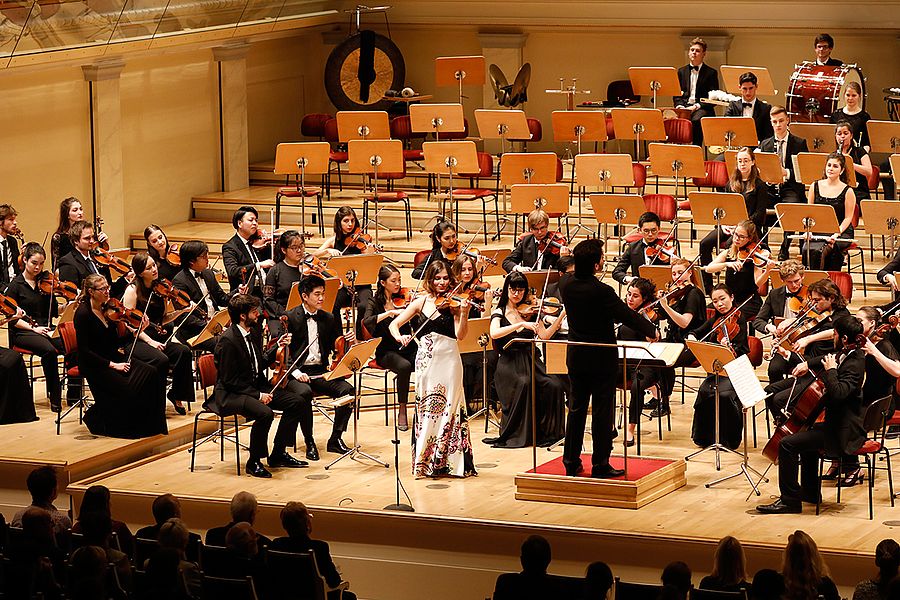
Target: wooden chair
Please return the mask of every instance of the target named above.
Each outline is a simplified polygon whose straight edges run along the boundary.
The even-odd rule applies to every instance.
[[[828,276],[837,286],[840,290],[842,295],[847,301],[848,305],[851,302],[853,293],[853,284],[851,275],[842,271],[828,271]]]
[[[464,202],[482,200],[484,244],[488,244],[487,233],[488,233],[486,207],[488,202],[493,198],[497,229],[499,232],[500,220],[497,189],[479,187],[480,179],[491,179],[494,171],[493,158],[489,153],[479,152],[478,157],[479,169],[478,173],[461,173],[460,177],[470,177],[470,188],[454,188],[453,197],[454,222],[459,225],[459,203]]]
[[[329,142],[332,146],[329,157],[328,171],[325,178],[326,196],[330,200],[331,194],[331,183],[332,163],[338,175],[339,190],[342,190],[341,165],[347,163],[350,158],[345,146],[340,145],[338,134],[337,119],[332,118],[325,122],[324,129],[324,135],[325,141]]]
[[[79,423],[83,423],[83,416],[87,401],[84,391],[85,380],[81,379],[79,368],[74,362],[74,358],[77,354],[77,338],[74,326],[74,322],[69,321],[59,325],[58,330],[63,341],[64,349],[64,356],[65,364],[73,363],[73,366],[66,367],[66,385],[71,385],[71,379],[78,379],[81,381],[82,391],[77,401],[69,406],[65,412],[61,412],[56,420],[56,433],[60,436],[61,430],[61,421],[74,410],[78,409]]]
[[[370,220],[368,216],[370,203],[374,204],[374,210],[372,220],[375,227],[386,227],[378,223],[379,204],[394,203],[402,203],[405,208],[405,225],[407,242],[411,241],[412,229],[412,222],[410,200],[406,192],[393,190],[392,185],[394,181],[406,178],[406,164],[404,161],[402,173],[378,173],[377,181],[386,181],[390,184],[388,190],[379,189],[377,194],[373,191],[363,193],[363,213],[362,222],[367,227]],[[367,177],[368,181],[373,181],[374,177],[369,173]],[[385,228],[390,232],[390,228]]]
[[[333,115],[322,113],[308,113],[302,118],[300,126],[301,135],[308,137],[315,137],[321,142],[325,136],[325,124],[328,120],[333,118]]]
[[[689,119],[677,118],[664,120],[664,128],[667,138],[667,143],[676,144],[692,144],[693,140],[692,127],[692,123]]]
[[[237,475],[241,473],[239,426],[237,414],[231,415],[220,414],[213,404],[209,402],[208,388],[215,386],[217,375],[213,354],[206,354],[199,357],[197,361],[197,367],[200,377],[200,382],[204,395],[203,409],[195,415],[192,439],[190,471],[194,472],[196,448],[209,441],[220,441],[220,460],[224,462],[224,447],[226,440],[234,443],[235,449]],[[197,442],[198,426],[201,421],[217,421],[218,427],[214,432]],[[229,416],[233,418],[234,435],[226,435],[225,419]],[[212,419],[203,415],[213,415]]]

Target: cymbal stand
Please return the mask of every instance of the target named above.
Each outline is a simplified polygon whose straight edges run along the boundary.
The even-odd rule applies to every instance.
[[[478,343],[482,350],[482,362],[483,374],[482,381],[483,407],[468,417],[471,421],[484,414],[485,416],[485,425],[484,432],[488,433],[490,424],[500,429],[500,424],[491,418],[490,407],[488,378],[487,375],[487,354],[490,341],[487,335],[483,334],[478,338]]]

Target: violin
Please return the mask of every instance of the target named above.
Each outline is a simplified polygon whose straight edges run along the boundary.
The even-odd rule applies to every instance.
[[[446,258],[451,261],[455,260],[461,255],[468,256],[476,260],[481,259],[491,265],[497,265],[497,261],[494,259],[480,254],[477,249],[470,247],[466,248],[461,242],[457,242],[455,246],[449,250],[445,250],[443,251]]]
[[[638,310],[637,312],[645,317],[649,320],[654,323],[658,321],[660,316],[657,310],[655,309],[653,304],[648,304]]]
[[[99,236],[102,232],[102,227],[104,223],[103,219],[98,216],[94,216],[94,227],[95,239],[99,239]],[[102,242],[97,241],[98,247],[103,250],[108,251],[110,247],[107,239]]]
[[[558,231],[550,233],[541,240],[538,241],[538,253],[548,253],[552,255],[556,255],[560,254],[561,249],[568,246],[568,240],[561,232]]]
[[[880,340],[900,323],[900,316],[892,315],[886,318],[886,322],[879,325],[870,333],[868,337],[873,343],[877,343]]]
[[[181,261],[179,252],[180,248],[178,243],[174,243],[169,245],[164,258],[171,266],[176,267],[181,267]]]
[[[288,380],[287,371],[291,363],[289,349],[289,345],[284,345],[277,348],[275,356],[275,361],[272,367],[272,374],[269,380],[273,386],[282,387],[286,385]],[[281,315],[279,319],[282,329],[282,334],[287,333],[288,329],[288,315]]]
[[[344,236],[343,242],[345,247],[348,248],[352,247],[357,249],[362,252],[364,251],[370,246],[374,247],[376,251],[381,252],[384,248],[380,245],[375,244],[372,236],[362,231],[360,227],[356,227],[354,230]]]
[[[754,250],[751,255],[751,250],[747,248],[743,248],[737,251],[737,260],[742,262],[752,258],[752,262],[756,268],[765,268],[769,266],[776,268],[781,264],[758,251]]]
[[[79,288],[75,283],[61,280],[56,275],[49,271],[43,271],[37,277],[37,286],[40,292],[47,295],[54,295],[62,297],[68,301],[72,301],[79,295]]]
[[[95,261],[102,266],[106,266],[120,275],[125,275],[131,271],[131,266],[124,260],[110,253],[108,250],[101,247],[96,247],[91,253]]]
[[[102,303],[101,310],[105,317],[111,321],[119,323],[123,323],[129,327],[139,330],[142,326],[144,315],[140,310],[126,308],[121,301],[115,298],[111,298]],[[148,327],[153,329],[161,335],[166,335],[166,331],[161,327],[151,322]]]
[[[337,273],[334,271],[327,268],[325,262],[313,255],[306,255],[300,264],[300,271],[303,276],[308,276],[312,274],[324,277],[337,277]]]
[[[561,301],[554,297],[550,296],[542,299],[538,298],[533,298],[532,300],[524,302],[516,307],[520,314],[526,318],[535,316],[539,313],[551,316],[558,314],[563,307]]]
[[[484,304],[471,300],[466,293],[446,293],[436,296],[434,302],[435,306],[438,310],[447,309],[458,309],[464,301],[469,303],[472,306],[482,311],[484,310]]]
[[[18,316],[19,306],[13,298],[0,293],[0,314],[2,314],[5,320],[20,319],[24,321],[33,327],[39,327],[36,321],[26,315]]]
[[[182,310],[190,307],[192,302],[187,292],[174,288],[174,284],[167,279],[157,279],[151,286],[152,291],[156,294],[171,301],[174,307],[178,310]],[[194,312],[204,318],[208,318],[206,312],[200,308],[196,308]]]
[[[799,291],[795,295],[791,295],[788,301],[788,308],[795,314],[801,313],[805,305],[806,306],[808,298],[808,288],[806,285],[802,285]]]
[[[262,249],[272,243],[273,239],[265,229],[259,228],[248,238],[248,241],[253,248],[258,249]]]
[[[657,261],[663,263],[669,263],[671,259],[678,259],[679,257],[675,251],[675,246],[673,241],[668,241],[663,244],[655,244],[651,246],[646,246],[644,251],[646,259],[649,261]]]
[[[731,311],[730,315],[719,317],[714,323],[713,327],[717,332],[717,342],[722,345],[732,346],[731,342],[740,332],[740,325],[739,321],[740,315],[740,311]]]
[[[350,347],[346,337],[340,335],[335,341],[335,346],[334,348],[335,354],[329,370],[334,370],[343,358]],[[349,310],[344,309],[342,312],[344,318],[343,327],[346,331],[351,331],[354,325],[354,306]]]
[[[396,309],[402,309],[407,307],[416,297],[416,291],[402,286],[398,292],[391,295],[390,304]]]

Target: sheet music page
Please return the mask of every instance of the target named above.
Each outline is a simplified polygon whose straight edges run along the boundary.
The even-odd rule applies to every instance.
[[[644,359],[658,359],[661,352],[661,349],[657,352],[651,346],[638,348],[629,347],[625,348],[621,347],[618,348],[618,355],[621,359],[624,351],[625,358],[630,361],[634,361]]]
[[[745,409],[750,409],[765,398],[766,394],[758,379],[747,355],[745,354],[724,365],[724,368],[728,375],[732,385],[742,404]]]
[[[803,181],[800,170],[799,155],[794,154],[791,158],[795,175],[795,180],[799,182]]]

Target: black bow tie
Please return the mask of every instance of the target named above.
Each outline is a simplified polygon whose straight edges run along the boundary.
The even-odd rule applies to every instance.
[[[743,102],[743,107],[748,108],[752,107],[753,103]]]
[[[690,68],[693,71],[699,71],[700,66],[695,66],[691,65]]]
[[[323,321],[325,317],[324,313],[320,310],[313,314],[311,314],[304,312],[306,320],[311,319],[317,322]]]
[[[193,274],[194,278],[199,279],[203,278],[202,277],[202,272],[193,272]]]

